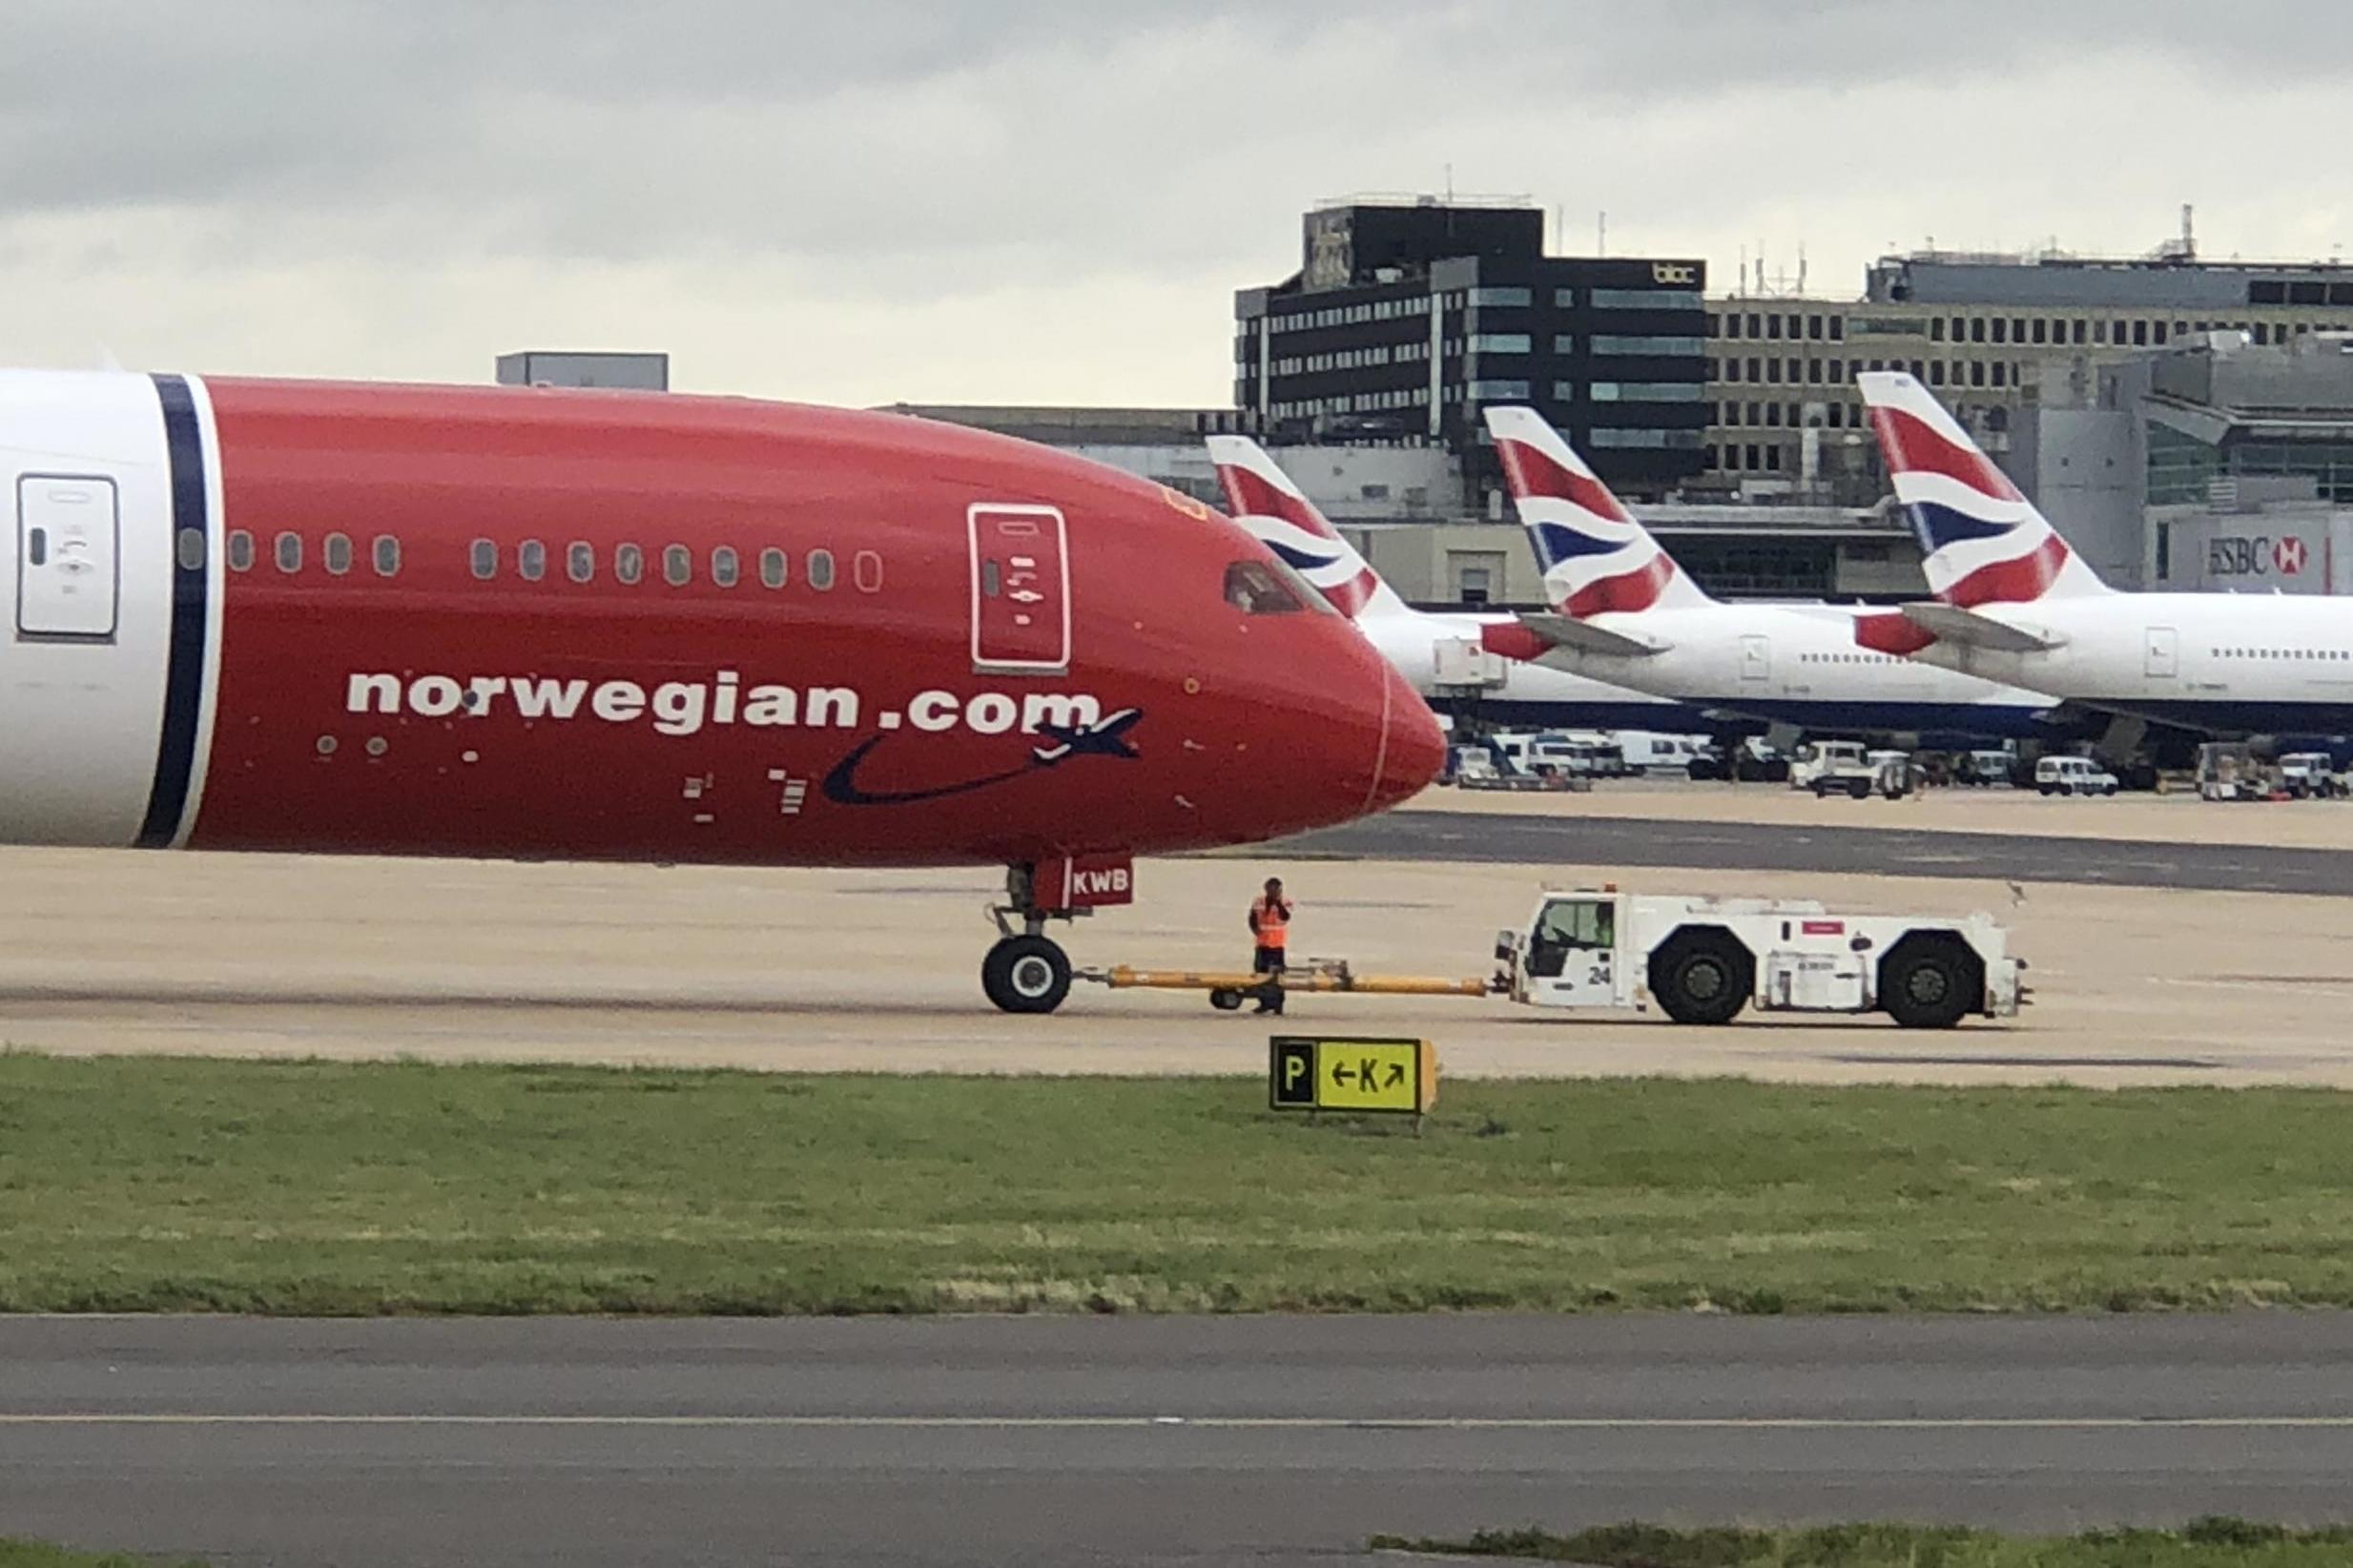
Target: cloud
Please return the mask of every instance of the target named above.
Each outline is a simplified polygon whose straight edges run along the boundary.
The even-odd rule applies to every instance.
[[[17,0],[0,70],[0,347],[10,360],[86,361],[98,341],[142,362],[314,373],[480,378],[496,351],[526,344],[671,346],[682,383],[818,398],[1217,402],[1228,395],[1229,292],[1296,266],[1299,212],[1317,197],[1382,187],[1508,191],[1557,210],[1578,249],[1606,208],[1614,249],[1705,256],[1727,282],[1744,245],[1791,263],[1803,242],[1815,288],[1851,293],[1863,263],[1892,241],[2144,250],[2197,198],[2210,249],[2313,256],[2346,238],[2321,156],[2353,127],[2329,67],[2353,42],[2353,10],[2314,4],[2030,4],[1819,0],[1802,10],[1732,0],[1638,8],[1568,0],[1167,8],[1103,0],[829,4],[258,0]]]

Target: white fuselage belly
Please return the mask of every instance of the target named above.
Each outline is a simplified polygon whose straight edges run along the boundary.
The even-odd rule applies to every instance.
[[[1661,652],[1627,657],[1563,647],[1544,662],[1672,699],[1808,728],[1842,728],[1926,732],[1964,729],[1988,734],[2028,734],[2057,701],[2030,691],[1865,650],[1854,642],[1852,611],[1830,606],[1713,605],[1594,618],[1594,627],[1661,643]]]
[[[1598,714],[1631,716],[1655,708],[1659,726],[1692,722],[1671,698],[1605,682],[1595,675],[1515,660],[1504,660],[1503,685],[1476,691],[1481,709],[1506,709],[1522,706],[1546,710],[1589,710]],[[1461,690],[1438,684],[1437,650],[1442,643],[1465,642],[1477,646],[1484,627],[1515,624],[1512,615],[1446,614],[1406,610],[1366,614],[1357,623],[1362,631],[1426,698],[1446,698],[1463,694]]]
[[[2046,650],[2004,651],[1942,641],[1918,655],[1919,660],[1997,680],[2025,683],[2085,706],[2228,732],[2268,732],[2304,723],[2324,733],[2353,730],[2353,606],[2323,597],[2123,593],[1977,608],[1976,614],[2034,633],[2058,645]]]

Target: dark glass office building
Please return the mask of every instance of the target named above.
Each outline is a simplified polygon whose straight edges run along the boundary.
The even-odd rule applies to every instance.
[[[1684,258],[1547,257],[1543,249],[1544,214],[1538,208],[1347,202],[1306,215],[1302,270],[1281,284],[1236,293],[1236,402],[1277,441],[1440,443],[1461,457],[1472,505],[1501,481],[1478,411],[1485,403],[1530,402],[1562,429],[1606,482],[1634,497],[1655,497],[1702,473],[1708,409],[1704,261]]]

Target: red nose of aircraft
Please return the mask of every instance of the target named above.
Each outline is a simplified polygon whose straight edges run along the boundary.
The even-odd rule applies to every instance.
[[[1383,737],[1366,811],[1382,811],[1408,799],[1429,786],[1442,770],[1447,743],[1434,713],[1398,670],[1384,658],[1380,660],[1385,679],[1384,697],[1386,712]]]

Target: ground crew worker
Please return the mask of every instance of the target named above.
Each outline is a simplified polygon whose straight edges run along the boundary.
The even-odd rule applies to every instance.
[[[1285,897],[1281,879],[1269,877],[1260,897],[1252,900],[1247,920],[1254,940],[1253,971],[1260,976],[1279,976],[1286,968],[1288,928],[1293,907]],[[1280,1014],[1283,1010],[1283,992],[1279,986],[1268,986],[1261,990],[1256,1012]]]

